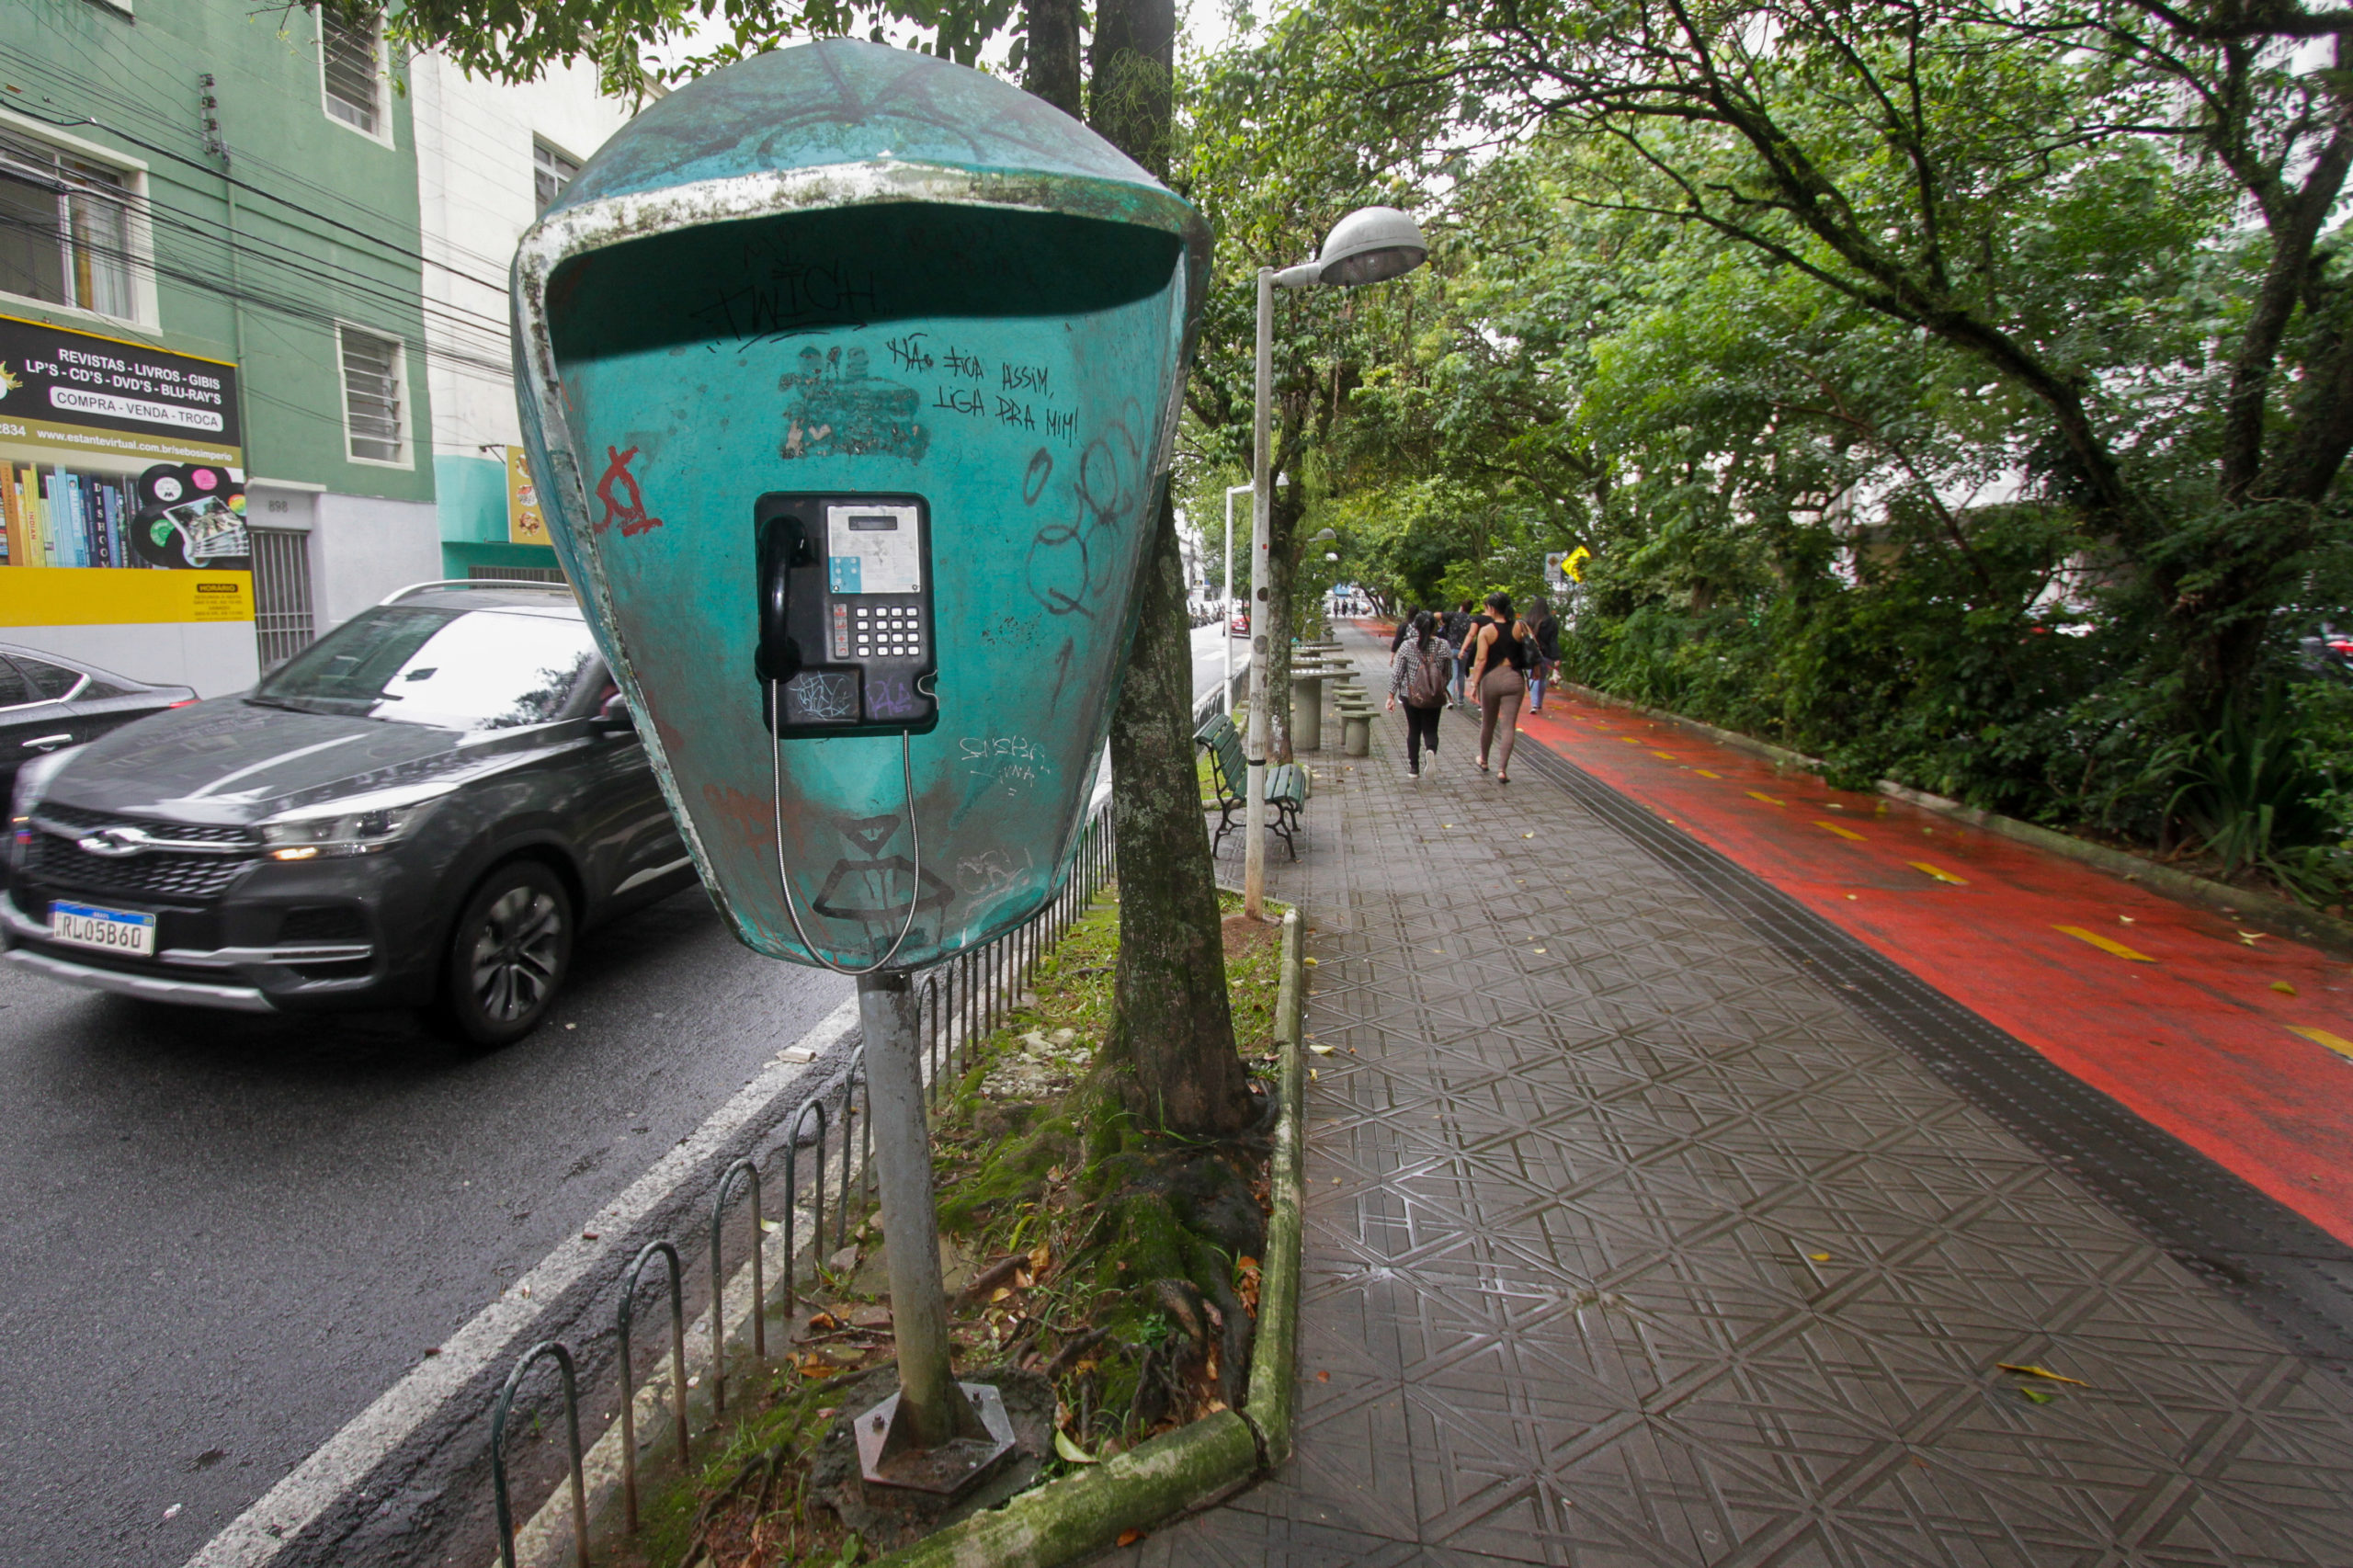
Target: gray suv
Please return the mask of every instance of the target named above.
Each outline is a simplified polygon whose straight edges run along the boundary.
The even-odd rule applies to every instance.
[[[517,1040],[546,1017],[581,927],[687,888],[696,877],[631,721],[568,589],[557,585],[451,583],[407,589],[337,628],[244,694],[176,708],[27,765],[18,775],[0,913],[9,961],[65,982],[148,998],[258,1012],[428,1006],[459,1035],[484,1046]]]

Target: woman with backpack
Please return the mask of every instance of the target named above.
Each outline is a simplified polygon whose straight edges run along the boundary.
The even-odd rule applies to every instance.
[[[1500,727],[1502,744],[1495,772],[1498,784],[1508,784],[1508,767],[1517,735],[1517,720],[1527,687],[1526,676],[1535,638],[1525,621],[1515,617],[1509,597],[1498,591],[1486,599],[1488,613],[1474,635],[1470,687],[1482,710],[1479,768],[1487,771],[1491,748]]]
[[[1540,596],[1531,600],[1524,619],[1533,637],[1529,673],[1529,710],[1531,713],[1541,713],[1546,687],[1553,678],[1559,661],[1559,621],[1551,612],[1547,599]]]
[[[1426,745],[1434,763],[1437,753],[1438,720],[1449,701],[1449,686],[1455,668],[1455,649],[1438,631],[1438,617],[1427,608],[1415,614],[1393,653],[1389,710],[1394,710],[1402,699],[1405,707],[1408,733],[1408,777],[1421,777],[1421,755]]]

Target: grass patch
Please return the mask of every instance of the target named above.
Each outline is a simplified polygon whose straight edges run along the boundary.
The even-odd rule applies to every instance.
[[[1093,1054],[1111,1022],[1119,926],[1116,889],[1100,897],[1037,967],[1002,1027],[971,1045],[933,1111],[935,1185],[949,1267],[951,1335],[960,1376],[1007,1367],[1042,1373],[1055,1384],[1058,1452],[1042,1471],[1049,1478],[1242,1401],[1255,1326],[1268,1187],[1265,1142],[1202,1144],[1146,1133],[1092,1084]],[[718,1568],[857,1562],[866,1549],[808,1489],[809,1462],[840,1411],[841,1390],[893,1354],[881,1301],[887,1290],[877,1218],[858,1223],[858,1262],[810,1291],[790,1353],[733,1385],[743,1390],[724,1447],[688,1477],[648,1491],[642,1532],[617,1558],[638,1568],[665,1568],[699,1560]],[[1220,895],[1236,1040],[1258,1077],[1273,1078],[1280,927],[1241,916],[1239,895]]]

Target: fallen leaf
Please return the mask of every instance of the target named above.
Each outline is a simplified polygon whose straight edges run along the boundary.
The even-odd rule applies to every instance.
[[[1307,1048],[1313,1052],[1319,1055],[1327,1055],[1333,1053],[1334,1048],[1325,1044],[1312,1044]]]
[[[1316,1375],[1319,1382],[1329,1383],[1331,1375],[1328,1370],[1319,1370]]]
[[[598,1232],[585,1229],[581,1233],[582,1239],[585,1241],[596,1241],[601,1238]]]
[[[1832,1260],[1832,1255],[1825,1252],[1815,1252],[1807,1255],[1810,1260],[1819,1263],[1825,1263]]]
[[[2290,996],[2298,995],[2297,988],[2291,983],[2284,981],[2276,981],[2271,983],[2271,989],[2275,992]]]
[[[2252,947],[2267,934],[2258,932],[2250,932],[2244,930],[2238,930],[2237,934],[2242,945]]]
[[[2035,1388],[2020,1387],[2016,1391],[2026,1400],[2038,1404],[2051,1403],[2056,1396],[2050,1392]]]
[[[779,1228],[781,1221],[774,1220],[763,1219],[760,1222],[760,1229],[765,1233],[773,1233]]]
[[[2125,915],[2119,915],[2119,922],[2129,926],[2137,924],[2135,917]]]
[[[1116,1545],[1123,1547],[1131,1545],[1143,1538],[1144,1532],[1138,1528],[1131,1528],[1122,1531],[1117,1539]]]
[[[1058,1457],[1071,1463],[1090,1465],[1099,1462],[1097,1457],[1090,1454],[1066,1433],[1058,1429],[1054,1435],[1054,1449]]]
[[[999,1286],[992,1293],[989,1299],[992,1303],[1000,1302],[1009,1298],[1013,1293],[1012,1288],[1006,1286]]]
[[[1029,1256],[1030,1272],[1033,1276],[1043,1276],[1052,1260],[1049,1244],[1041,1243],[1031,1250]]]
[[[821,1332],[836,1328],[842,1325],[840,1321],[829,1312],[821,1311],[812,1315],[807,1322],[810,1330]]]
[[[1532,839],[1534,835],[1532,832],[1528,832],[1523,834],[1523,839]]]
[[[2016,1374],[2029,1376],[2079,1387],[2088,1387],[2093,1386],[2083,1381],[2059,1374],[2035,1364],[2018,1364],[1997,1363],[1997,1369]]]
[[[1310,957],[1302,960],[1303,966],[1310,968],[1319,967],[1319,962],[1315,958]]]

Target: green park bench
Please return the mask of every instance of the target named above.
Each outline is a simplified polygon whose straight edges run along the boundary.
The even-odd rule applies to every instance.
[[[1209,751],[1222,822],[1212,843],[1213,853],[1246,803],[1247,767],[1242,734],[1228,715],[1215,714],[1198,730],[1195,741]],[[1292,860],[1298,858],[1292,836],[1308,793],[1306,775],[1297,765],[1271,765],[1267,769],[1266,800],[1274,813],[1267,824],[1283,840]]]

